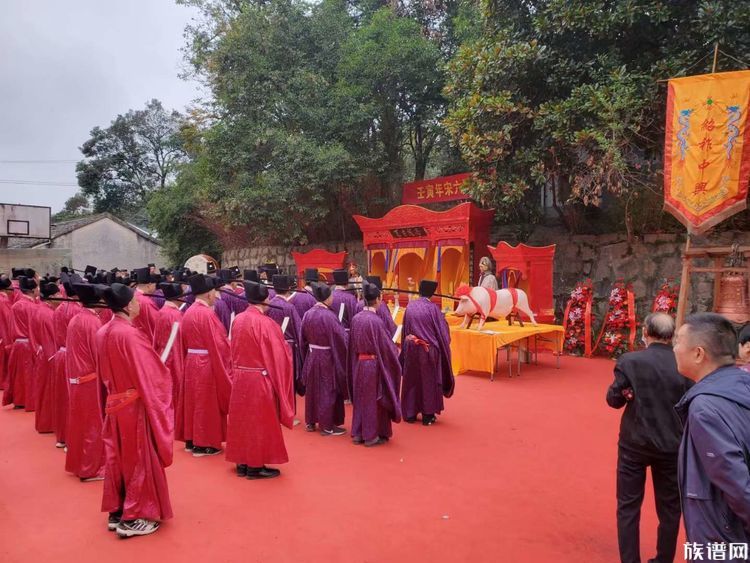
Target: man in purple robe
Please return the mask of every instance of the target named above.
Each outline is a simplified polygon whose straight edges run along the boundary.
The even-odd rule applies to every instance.
[[[245,282],[249,282],[262,283],[267,286],[270,286],[267,279],[267,274],[263,270],[260,275],[257,270],[244,270],[243,274],[243,278]],[[269,293],[269,299],[273,299],[275,296],[275,291],[270,287],[268,287]]]
[[[444,316],[437,305],[430,300],[437,288],[437,281],[422,280],[419,287],[420,298],[409,302],[404,315],[402,338],[401,363],[403,370],[403,380],[401,396],[402,409],[405,422],[415,423],[418,413],[422,413],[422,422],[426,427],[435,423],[436,417],[444,408],[443,398],[452,396],[454,388],[454,378],[452,370],[450,344],[450,331]]]
[[[288,300],[296,309],[299,315],[300,319],[302,319],[307,311],[313,307],[317,301],[316,300],[312,293],[311,283],[317,283],[319,278],[318,269],[306,269],[304,277],[306,284],[304,288],[305,291],[298,291],[294,292],[289,296]]]
[[[303,382],[305,386],[305,413],[306,431],[311,432],[315,431],[315,424],[319,424],[321,436],[336,436],[345,434],[345,429],[340,426],[345,420],[344,400],[347,396],[347,336],[344,328],[330,307],[333,297],[330,289],[326,284],[314,282],[312,287],[317,303],[305,315],[302,321],[302,343],[307,349],[303,372]]]
[[[219,276],[226,284],[224,288],[220,291],[222,299],[226,302],[231,314],[232,313],[236,316],[243,312],[247,309],[248,305],[244,295],[244,289],[241,285],[239,267],[235,267],[227,269],[223,269],[219,271]]]
[[[210,277],[211,281],[216,291],[216,301],[214,302],[213,309],[214,313],[220,321],[225,330],[227,335],[229,334],[232,321],[232,312],[228,301],[230,297],[227,295],[229,291],[225,289],[226,283],[219,277]]]
[[[349,364],[352,377],[352,399],[353,405],[352,440],[355,444],[364,444],[369,447],[379,445],[388,441],[392,435],[392,422],[401,422],[401,410],[396,382],[400,380],[401,372],[397,349],[376,312],[380,302],[380,291],[374,284],[364,283],[363,294],[367,306],[353,318],[349,338]]]
[[[391,339],[396,334],[397,326],[393,319],[391,312],[387,304],[382,299],[376,313],[382,320]],[[367,276],[366,281],[377,286],[382,293],[382,279],[378,276]],[[355,314],[361,312],[366,306],[364,299],[358,301]]]
[[[289,301],[291,295],[295,295],[292,291],[292,280],[287,275],[274,275],[272,282],[276,295],[268,302],[273,306],[267,310],[266,315],[275,321],[283,329],[285,340],[290,349],[293,361],[294,383],[295,390],[300,396],[304,396],[304,385],[302,381],[302,368],[305,351],[302,346],[302,321],[296,309]],[[296,400],[295,402],[295,413],[296,411]]]
[[[333,271],[333,277],[335,285],[333,292],[333,299],[331,307],[346,329],[349,330],[353,318],[356,313],[357,307],[357,299],[354,292],[348,288],[348,284],[349,276],[346,270],[341,269]],[[343,316],[341,316],[341,309],[343,303]]]

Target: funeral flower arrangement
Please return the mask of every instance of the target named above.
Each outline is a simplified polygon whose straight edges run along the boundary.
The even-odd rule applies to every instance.
[[[565,311],[564,326],[564,350],[570,355],[585,355],[590,354],[591,330],[591,304],[593,297],[593,288],[591,280],[587,279],[583,282],[579,282],[571,292]]]
[[[611,290],[608,302],[608,310],[595,348],[598,352],[607,354],[612,358],[618,358],[622,353],[632,350],[635,338],[636,327],[635,322],[635,308],[632,288],[622,280],[618,280]]]
[[[670,280],[665,280],[661,286],[654,299],[652,307],[652,312],[663,312],[674,316],[676,313],[680,284],[677,282],[670,283]]]

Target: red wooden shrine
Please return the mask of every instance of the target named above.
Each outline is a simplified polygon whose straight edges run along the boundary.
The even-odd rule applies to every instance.
[[[341,269],[345,267],[347,252],[343,251],[334,253],[323,249],[314,249],[305,253],[295,252],[291,253],[297,269],[298,286],[304,286],[304,275],[305,269],[312,268],[317,268],[322,280],[328,281],[332,280],[331,272],[336,269]]]
[[[501,287],[514,287],[524,290],[528,295],[530,306],[538,321],[544,323],[554,323],[553,272],[553,264],[556,245],[536,247],[520,244],[515,247],[501,241],[494,247],[487,247],[496,263],[496,276]]]
[[[363,242],[368,255],[368,273],[382,277],[385,287],[397,287],[401,289],[416,289],[421,279],[433,279],[439,282],[438,293],[453,295],[460,283],[467,283],[475,278],[479,260],[489,240],[489,231],[495,211],[482,209],[468,201],[445,211],[433,211],[417,205],[402,205],[394,208],[381,218],[370,218],[359,215],[354,216],[363,234]],[[400,293],[400,299],[403,303],[408,299],[407,295]]]

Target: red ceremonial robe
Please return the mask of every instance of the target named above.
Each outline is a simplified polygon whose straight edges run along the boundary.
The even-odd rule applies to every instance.
[[[132,322],[133,326],[142,331],[150,343],[153,343],[156,321],[159,309],[154,302],[154,299],[145,295],[142,291],[137,289],[136,294],[140,307],[140,313]]]
[[[257,468],[267,464],[277,464],[289,462],[279,422],[291,429],[293,425],[294,409],[293,398],[293,364],[290,350],[278,325],[254,306],[250,306],[245,312],[237,316],[233,325],[231,346],[232,358],[232,379],[233,383],[229,414],[229,426],[227,434],[226,459],[231,462]]]
[[[54,358],[57,348],[55,341],[54,318],[54,309],[48,302],[41,302],[36,307],[32,327],[41,350],[37,356],[37,360],[35,365],[36,379],[35,403],[36,407],[35,416],[35,427],[38,433],[52,433],[55,429],[55,404],[53,392],[54,378]]]
[[[102,326],[100,319],[91,309],[84,309],[69,322],[66,344],[66,372],[69,382],[69,408],[66,435],[67,452],[65,470],[81,478],[90,478],[101,474],[104,460],[102,438],[104,388],[96,370],[96,333]]]
[[[211,308],[199,298],[184,314],[181,328],[184,363],[181,411],[177,415],[178,420],[182,419],[182,434],[176,438],[184,441],[191,440],[196,447],[211,447],[219,449],[226,437],[226,417],[229,407],[231,384],[229,375],[231,354],[225,329]]]
[[[12,345],[13,335],[13,318],[11,309],[12,305],[10,298],[6,292],[0,290],[0,390],[6,388],[8,380],[8,354]]]
[[[3,396],[3,405],[13,404],[17,406],[25,406],[26,411],[34,411],[34,390],[33,381],[35,357],[38,346],[33,331],[31,330],[32,320],[37,303],[29,296],[22,295],[11,307],[13,318],[13,340],[8,361],[8,383]]]
[[[160,357],[166,347],[174,324],[180,325],[182,321],[182,313],[174,302],[166,301],[163,307],[158,311],[155,328],[154,341],[154,348]],[[183,348],[180,330],[178,329],[177,335],[169,355],[166,360],[166,365],[169,371],[172,390],[172,408],[175,413],[179,411],[178,407],[183,376],[184,363]],[[181,426],[180,434],[184,433]],[[175,419],[175,425],[179,422]],[[184,424],[180,420],[180,425]]]
[[[64,443],[66,439],[66,434],[68,411],[68,403],[69,399],[68,392],[69,383],[66,374],[66,341],[69,323],[82,309],[79,302],[63,302],[54,312],[53,317],[55,328],[55,337],[57,349],[53,362],[54,377],[53,392],[55,407],[54,418],[55,433],[58,442]]]
[[[108,392],[103,434],[106,458],[102,508],[104,512],[121,512],[124,520],[144,519],[151,520],[163,520],[173,517],[164,468],[172,464],[174,434],[171,380],[167,369],[161,362],[149,341],[123,317],[116,314],[112,321],[103,326],[96,335],[97,363],[99,374]]]

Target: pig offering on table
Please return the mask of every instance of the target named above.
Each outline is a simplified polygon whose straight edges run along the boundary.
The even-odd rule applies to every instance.
[[[458,306],[454,313],[465,318],[460,328],[468,328],[473,315],[480,315],[478,330],[482,330],[485,322],[488,317],[499,319],[505,318],[512,313],[520,311],[530,318],[532,324],[537,325],[534,315],[529,306],[527,294],[523,291],[515,288],[502,289],[493,291],[483,287],[470,287],[466,285],[461,285],[456,292],[456,296],[459,300]]]

